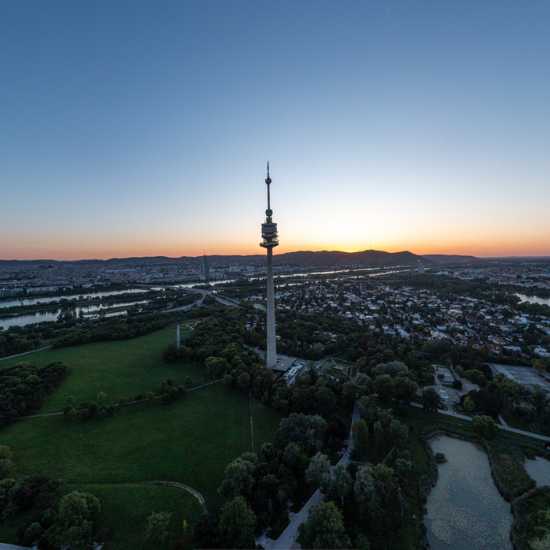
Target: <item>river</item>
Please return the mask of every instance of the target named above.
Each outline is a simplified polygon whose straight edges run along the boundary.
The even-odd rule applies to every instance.
[[[146,299],[141,301],[109,304],[101,304],[86,306],[77,306],[72,310],[77,317],[81,315],[87,318],[92,319],[100,317],[99,313],[103,311],[102,317],[110,317],[124,315],[127,313],[127,309],[118,309],[121,308],[128,308],[137,305],[149,303]],[[52,322],[57,321],[62,309],[52,311],[45,311],[4,318],[0,318],[0,328],[6,330],[12,327],[23,327],[29,325],[45,322]],[[116,309],[116,311],[108,311],[111,309]]]
[[[481,448],[470,442],[445,436],[439,436],[429,440],[434,453],[441,452],[445,454],[447,462],[438,466],[438,481],[427,499],[427,513],[425,518],[428,540],[433,550],[471,550],[475,549],[494,550],[512,550],[510,535],[512,520],[510,505],[503,499],[494,485],[487,456]]]
[[[167,289],[182,289],[191,288],[204,284],[195,282],[162,286],[155,286],[148,289],[132,288],[124,290],[108,291],[60,296],[0,300],[0,309],[10,307],[57,303],[63,300],[72,300],[92,298],[98,298],[123,294],[138,294],[153,291],[160,292]],[[277,283],[277,279],[298,278],[303,278],[335,274],[333,275],[347,274],[347,277],[341,277],[336,280],[346,278],[377,277],[410,270],[401,265],[391,269],[375,267],[371,268],[347,269],[280,274],[275,276],[277,287],[292,286],[300,283]],[[12,327],[22,327],[43,322],[52,322],[57,320],[61,310],[53,311],[36,312],[7,318],[0,318],[0,328],[6,330]],[[76,315],[81,313],[91,318],[91,313],[98,310],[147,303],[147,300],[139,302],[84,306],[75,308]],[[236,279],[222,279],[210,282],[210,285],[215,286],[236,282]],[[107,317],[125,314],[126,310],[104,314]],[[251,277],[247,280],[253,281],[264,280],[265,276]],[[356,273],[363,273],[360,275],[353,275]]]
[[[124,290],[98,292],[59,296],[60,295],[46,297],[24,298],[0,301],[0,309],[4,308],[35,305],[42,304],[50,304],[60,302],[63,300],[72,300],[94,298],[98,298],[110,296],[114,296],[124,294],[136,294],[148,292],[146,289],[133,288]]]

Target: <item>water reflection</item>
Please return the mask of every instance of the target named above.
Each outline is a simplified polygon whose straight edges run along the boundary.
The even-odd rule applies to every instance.
[[[429,542],[433,550],[471,550],[475,549],[494,550],[512,550],[509,534],[512,522],[510,506],[499,494],[492,479],[488,459],[485,453],[475,445],[469,442],[444,436],[431,439],[430,444],[434,452],[443,452],[449,462],[438,466],[439,476],[437,484],[430,493],[427,503],[427,514],[425,519]]]
[[[25,298],[0,301],[0,309],[3,308],[25,306],[41,304],[50,304],[59,302],[62,300],[72,300],[94,298],[98,298],[110,296],[114,296],[124,294],[136,294],[148,292],[148,290],[135,288],[131,289],[113,291],[109,291],[61,296],[55,296],[31,298]]]
[[[82,316],[88,319],[95,319],[101,317],[113,317],[127,314],[127,309],[120,308],[127,308],[138,305],[147,304],[147,299],[142,301],[128,302],[112,304],[100,304],[85,306],[79,306],[72,308],[72,312],[77,316]],[[63,309],[58,309],[54,311],[45,311],[5,318],[0,318],[0,328],[6,330],[12,327],[23,327],[29,325],[45,322],[52,322],[57,321]]]
[[[550,486],[550,461],[544,458],[540,457],[536,457],[535,459],[526,460],[525,465],[526,470],[530,477],[536,482],[537,486],[544,486],[542,485]]]

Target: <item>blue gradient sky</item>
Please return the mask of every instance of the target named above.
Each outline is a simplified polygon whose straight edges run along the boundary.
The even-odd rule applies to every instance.
[[[0,258],[64,258],[257,252],[264,205],[263,179],[266,159],[271,159],[275,216],[280,225],[281,251],[297,249],[410,249],[417,252],[451,252],[494,255],[550,253],[550,3],[546,1],[377,2],[147,1],[5,0],[0,6]]]

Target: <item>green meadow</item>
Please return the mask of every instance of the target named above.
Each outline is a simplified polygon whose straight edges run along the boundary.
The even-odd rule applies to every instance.
[[[150,481],[176,481],[189,485],[203,494],[209,507],[220,503],[216,491],[227,463],[243,452],[272,439],[279,422],[278,414],[257,401],[249,404],[247,396],[219,383],[187,393],[180,401],[165,405],[155,402],[125,407],[113,417],[86,421],[70,421],[61,416],[36,417],[19,421],[0,430],[0,442],[13,448],[19,475],[39,474],[62,479],[68,484],[96,494],[103,501],[102,525],[112,529],[115,537],[106,548],[136,548],[135,536],[142,537],[146,517],[153,511],[173,511],[173,534],[181,532],[183,518],[192,524],[200,513],[200,506],[192,496],[180,489],[147,485]],[[162,352],[172,339],[175,331],[173,327],[133,340],[92,344],[42,352],[24,358],[26,362],[43,365],[55,361],[63,361],[70,367],[70,374],[58,390],[51,395],[40,412],[59,411],[71,395],[78,402],[94,398],[103,391],[111,399],[129,397],[152,390],[168,377],[179,382],[190,376],[197,385],[206,381],[200,366],[192,364],[167,364],[162,361]],[[0,536],[14,532],[0,527]],[[254,434],[251,434],[250,413],[253,417]],[[0,367],[10,366],[7,360]]]

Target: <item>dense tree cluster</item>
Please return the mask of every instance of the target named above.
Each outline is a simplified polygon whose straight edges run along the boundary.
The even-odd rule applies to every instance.
[[[254,535],[260,530],[270,527],[276,529],[285,525],[288,520],[289,505],[294,504],[298,509],[309,496],[309,489],[305,474],[312,456],[325,446],[328,434],[327,423],[321,416],[293,413],[281,421],[273,443],[264,443],[258,453],[247,452],[230,463],[226,468],[223,480],[219,488],[219,493],[226,501],[218,517],[202,520],[195,532],[196,542],[203,547],[209,547],[254,548]]]
[[[163,328],[174,321],[174,317],[166,314],[143,314],[141,315],[129,315],[126,317],[116,317],[90,321],[79,321],[69,328],[65,330],[58,330],[58,336],[53,343],[54,347],[62,347],[102,341],[124,340],[138,337],[155,331]]]
[[[96,533],[98,516],[101,508],[99,500],[91,494],[75,491],[67,494],[60,481],[54,480],[41,476],[18,477],[11,449],[5,446],[0,446],[0,523],[15,516],[22,516],[24,520],[17,533],[18,543],[27,546],[37,545],[41,550],[52,550],[62,548],[70,548],[74,550],[88,550],[93,547]]]
[[[79,420],[83,421],[101,418],[107,418],[112,416],[118,412],[120,408],[126,406],[144,402],[164,404],[169,404],[186,396],[187,390],[193,385],[191,380],[188,376],[183,385],[175,383],[173,380],[169,379],[163,381],[157,390],[141,394],[113,402],[109,401],[106,393],[100,392],[95,400],[87,401],[76,403],[72,397],[68,398],[67,403],[63,410],[64,417],[68,420]]]
[[[0,371],[0,425],[8,423],[21,416],[31,414],[39,409],[45,397],[55,389],[60,384],[67,374],[67,368],[63,363],[55,362],[43,367],[39,367],[23,363]]]
[[[323,493],[325,502],[313,509],[307,521],[300,530],[299,541],[304,548],[388,548],[396,539],[405,519],[407,510],[407,498],[416,494],[417,487],[408,446],[408,428],[388,410],[381,407],[381,402],[375,394],[361,396],[359,407],[362,418],[354,424],[354,450],[351,463],[342,462],[335,466],[331,466],[331,460],[320,451],[311,460],[306,471],[306,481]]]
[[[509,421],[523,426],[528,425],[534,431],[550,434],[550,399],[547,393],[540,389],[533,389],[522,385],[502,375],[498,375],[492,379],[485,382],[479,390],[473,390],[462,398],[462,406],[467,413],[480,414],[490,416],[497,421],[499,415],[503,415]]]
[[[44,324],[35,326],[32,325],[28,327],[15,327],[5,330],[0,329],[0,357],[8,356],[23,353],[41,347],[49,338],[53,338],[55,334],[55,330],[52,326],[47,328]]]
[[[227,466],[219,491],[225,502],[219,512],[201,520],[195,530],[195,543],[204,547],[254,547],[254,537],[265,529],[275,537],[287,523],[289,510],[298,509],[318,486],[328,502],[315,512],[301,534],[301,541],[304,548],[349,547],[350,543],[366,549],[370,538],[374,548],[383,548],[380,542],[388,532],[398,532],[404,520],[407,498],[417,490],[417,482],[411,474],[412,467],[408,447],[408,428],[392,414],[391,409],[403,411],[403,406],[415,398],[420,383],[431,376],[420,361],[415,370],[398,360],[393,352],[380,356],[391,359],[382,363],[366,360],[362,350],[351,378],[343,371],[324,372],[311,367],[303,369],[291,385],[264,368],[252,344],[255,336],[246,328],[254,312],[234,310],[200,322],[179,352],[170,349],[167,360],[186,359],[201,363],[211,379],[222,379],[228,385],[252,395],[285,414],[272,444],[263,445],[257,454],[245,453]],[[355,447],[352,466],[335,465],[348,433],[349,415],[357,402],[362,418],[353,429]]]

